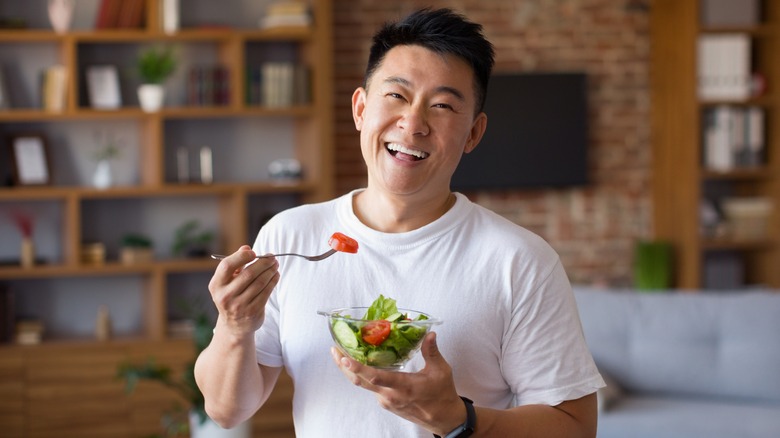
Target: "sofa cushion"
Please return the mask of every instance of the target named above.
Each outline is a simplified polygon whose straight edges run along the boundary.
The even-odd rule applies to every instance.
[[[678,293],[644,293],[576,287],[575,292],[586,339],[596,362],[600,369],[614,378],[623,389],[629,392],[647,392],[659,394],[729,397],[780,402],[780,294],[766,291]]]
[[[653,397],[625,396],[605,412],[599,414],[597,438],[736,438],[761,438],[776,437],[780,428],[779,404],[761,404],[746,402],[727,402],[693,398]]]

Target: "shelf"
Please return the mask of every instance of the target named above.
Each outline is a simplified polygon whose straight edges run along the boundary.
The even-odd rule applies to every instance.
[[[706,251],[735,250],[759,250],[770,249],[777,243],[772,239],[742,239],[738,240],[726,238],[703,238],[701,241],[701,248]]]
[[[121,275],[148,275],[153,273],[168,272],[173,273],[204,272],[213,271],[217,264],[215,260],[206,257],[205,259],[178,259],[154,260],[148,263],[126,264],[110,261],[100,264],[60,265],[39,264],[29,268],[25,268],[14,266],[0,266],[0,279],[21,279],[44,278],[73,277],[112,276]]]
[[[725,171],[708,170],[708,169],[701,170],[701,176],[703,181],[714,180],[723,180],[746,181],[752,180],[757,181],[766,180],[775,177],[774,172],[766,166],[759,166],[761,167],[743,168],[736,168],[731,170]]]
[[[0,30],[0,43],[41,42],[61,43],[65,42],[86,43],[121,43],[134,42],[139,43],[164,41],[169,42],[224,41],[233,40],[260,41],[307,41],[313,38],[316,31],[314,27],[281,27],[270,29],[255,29],[249,30],[226,28],[183,29],[173,34],[169,34],[158,31],[148,31],[144,29],[112,29],[81,31],[74,31],[63,34],[59,34],[49,30],[32,29],[20,30]]]
[[[760,197],[772,200],[776,206],[780,205],[780,114],[777,110],[780,98],[773,85],[780,82],[780,70],[776,54],[780,45],[780,2],[763,2],[762,23],[754,26],[705,27],[701,25],[700,1],[657,0],[651,11],[651,69],[654,73],[651,86],[653,140],[653,200],[655,238],[671,242],[675,249],[676,288],[699,289],[723,285],[708,284],[707,272],[713,269],[712,252],[730,252],[745,269],[733,277],[735,287],[745,284],[763,284],[780,289],[780,241],[774,235],[764,239],[739,240],[724,238],[707,238],[700,235],[702,224],[702,199],[711,202],[715,208],[707,221],[727,221],[716,208],[721,200],[730,197]],[[699,100],[699,38],[704,34],[744,34],[751,43],[749,71],[765,75],[767,90],[759,96],[737,100]],[[737,110],[752,107],[763,109],[765,126],[762,151],[759,157],[749,157],[760,166],[719,171],[703,168],[706,151],[704,125],[709,110],[721,106],[731,107]],[[780,216],[776,211],[769,217],[768,230],[780,228]],[[674,35],[663,29],[676,28]]]

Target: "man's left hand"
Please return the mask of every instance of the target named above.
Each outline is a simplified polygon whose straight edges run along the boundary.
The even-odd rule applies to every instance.
[[[336,347],[332,347],[331,352],[334,360],[346,377],[355,385],[374,392],[381,407],[399,416],[417,424],[438,435],[445,435],[465,421],[466,415],[465,407],[456,390],[450,366],[440,353],[436,343],[436,333],[432,332],[426,335],[421,350],[425,365],[419,372],[412,373],[381,370],[360,363],[342,354]]]

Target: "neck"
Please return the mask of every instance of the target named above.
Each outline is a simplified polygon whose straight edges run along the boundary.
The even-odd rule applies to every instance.
[[[456,196],[450,192],[430,198],[420,200],[402,196],[386,196],[374,194],[367,189],[356,195],[353,201],[353,208],[360,221],[370,228],[383,232],[392,233],[408,232],[422,227],[436,220],[446,213],[456,203]]]

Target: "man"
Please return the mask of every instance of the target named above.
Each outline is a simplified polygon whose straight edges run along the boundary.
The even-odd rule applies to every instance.
[[[537,236],[450,191],[450,181],[462,155],[475,149],[488,124],[482,107],[493,60],[493,46],[482,36],[481,27],[446,9],[424,9],[382,29],[374,36],[364,85],[352,95],[353,114],[368,172],[368,186],[329,202],[302,206],[280,213],[261,229],[253,250],[245,246],[221,262],[208,287],[219,312],[213,343],[198,358],[195,375],[205,396],[208,415],[227,427],[251,417],[266,401],[283,367],[295,382],[293,411],[297,437],[353,436],[358,437],[466,437],[593,437],[596,429],[596,390],[604,384],[585,345],[569,282],[555,252]],[[399,306],[426,312],[445,321],[425,338],[421,351],[401,372],[373,369],[344,356],[332,347],[325,320],[316,315],[316,310],[370,304],[380,293],[398,300]],[[335,230],[357,239],[361,247],[357,254],[337,254],[317,264],[294,258],[254,260],[255,252],[318,252]]]

